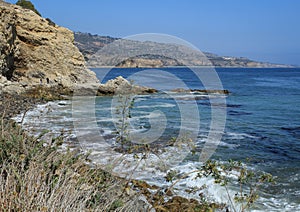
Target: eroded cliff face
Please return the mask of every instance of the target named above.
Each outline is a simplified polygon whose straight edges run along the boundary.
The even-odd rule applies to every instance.
[[[65,28],[60,27],[45,19],[39,16],[30,10],[24,9],[18,6],[0,2],[0,82],[3,86],[7,84],[22,84],[23,87],[29,87],[36,84],[54,84],[62,85],[66,87],[73,87],[77,84],[92,84],[99,83],[94,73],[86,68],[84,58],[77,48],[74,44],[74,37],[73,32]]]

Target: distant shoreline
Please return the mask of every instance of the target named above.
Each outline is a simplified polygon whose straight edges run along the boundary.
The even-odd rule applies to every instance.
[[[112,65],[129,68],[140,67],[146,68],[159,67],[169,67],[176,68],[186,65],[190,65],[189,67],[221,67],[254,68],[290,68],[299,67],[299,65],[285,64],[267,62],[257,61],[245,57],[229,56],[223,56],[208,52],[203,52],[177,44],[150,41],[144,42],[133,40],[116,38],[107,36],[95,35],[88,33],[74,32],[75,44],[83,55],[87,63],[87,66],[95,68],[95,67],[104,65],[107,68]],[[111,44],[117,41],[118,47]],[[109,49],[100,50],[104,47]]]

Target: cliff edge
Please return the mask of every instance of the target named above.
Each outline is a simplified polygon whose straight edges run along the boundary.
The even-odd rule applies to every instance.
[[[85,84],[97,84],[98,80],[94,72],[90,71],[85,65],[85,61],[83,56],[74,44],[74,37],[73,32],[65,28],[58,26],[48,19],[43,18],[32,11],[18,6],[3,2],[0,2],[0,83],[1,91],[12,91],[19,93],[33,86],[39,85],[57,85],[70,88]]]

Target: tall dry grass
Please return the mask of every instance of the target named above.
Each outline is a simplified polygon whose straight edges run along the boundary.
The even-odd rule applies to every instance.
[[[144,203],[139,200],[139,195],[136,193],[129,194],[124,191],[127,184],[125,180],[115,177],[104,171],[96,167],[92,168],[86,164],[85,157],[73,151],[62,152],[58,151],[60,142],[60,138],[53,140],[51,145],[47,145],[36,138],[30,137],[19,128],[14,122],[6,121],[2,119],[0,125],[0,211],[138,211],[147,210]]]

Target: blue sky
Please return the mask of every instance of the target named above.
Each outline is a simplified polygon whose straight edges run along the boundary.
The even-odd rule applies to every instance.
[[[66,0],[53,0],[49,1],[41,0],[32,0],[36,7],[44,17],[48,17],[58,24],[66,27],[74,31],[89,32],[93,34],[106,35],[117,37],[123,37],[141,33],[164,33],[179,37],[193,44],[201,50],[223,55],[234,56],[242,56],[261,61],[300,65],[300,0],[126,0],[92,0],[88,1]],[[16,0],[7,0],[15,4]]]

